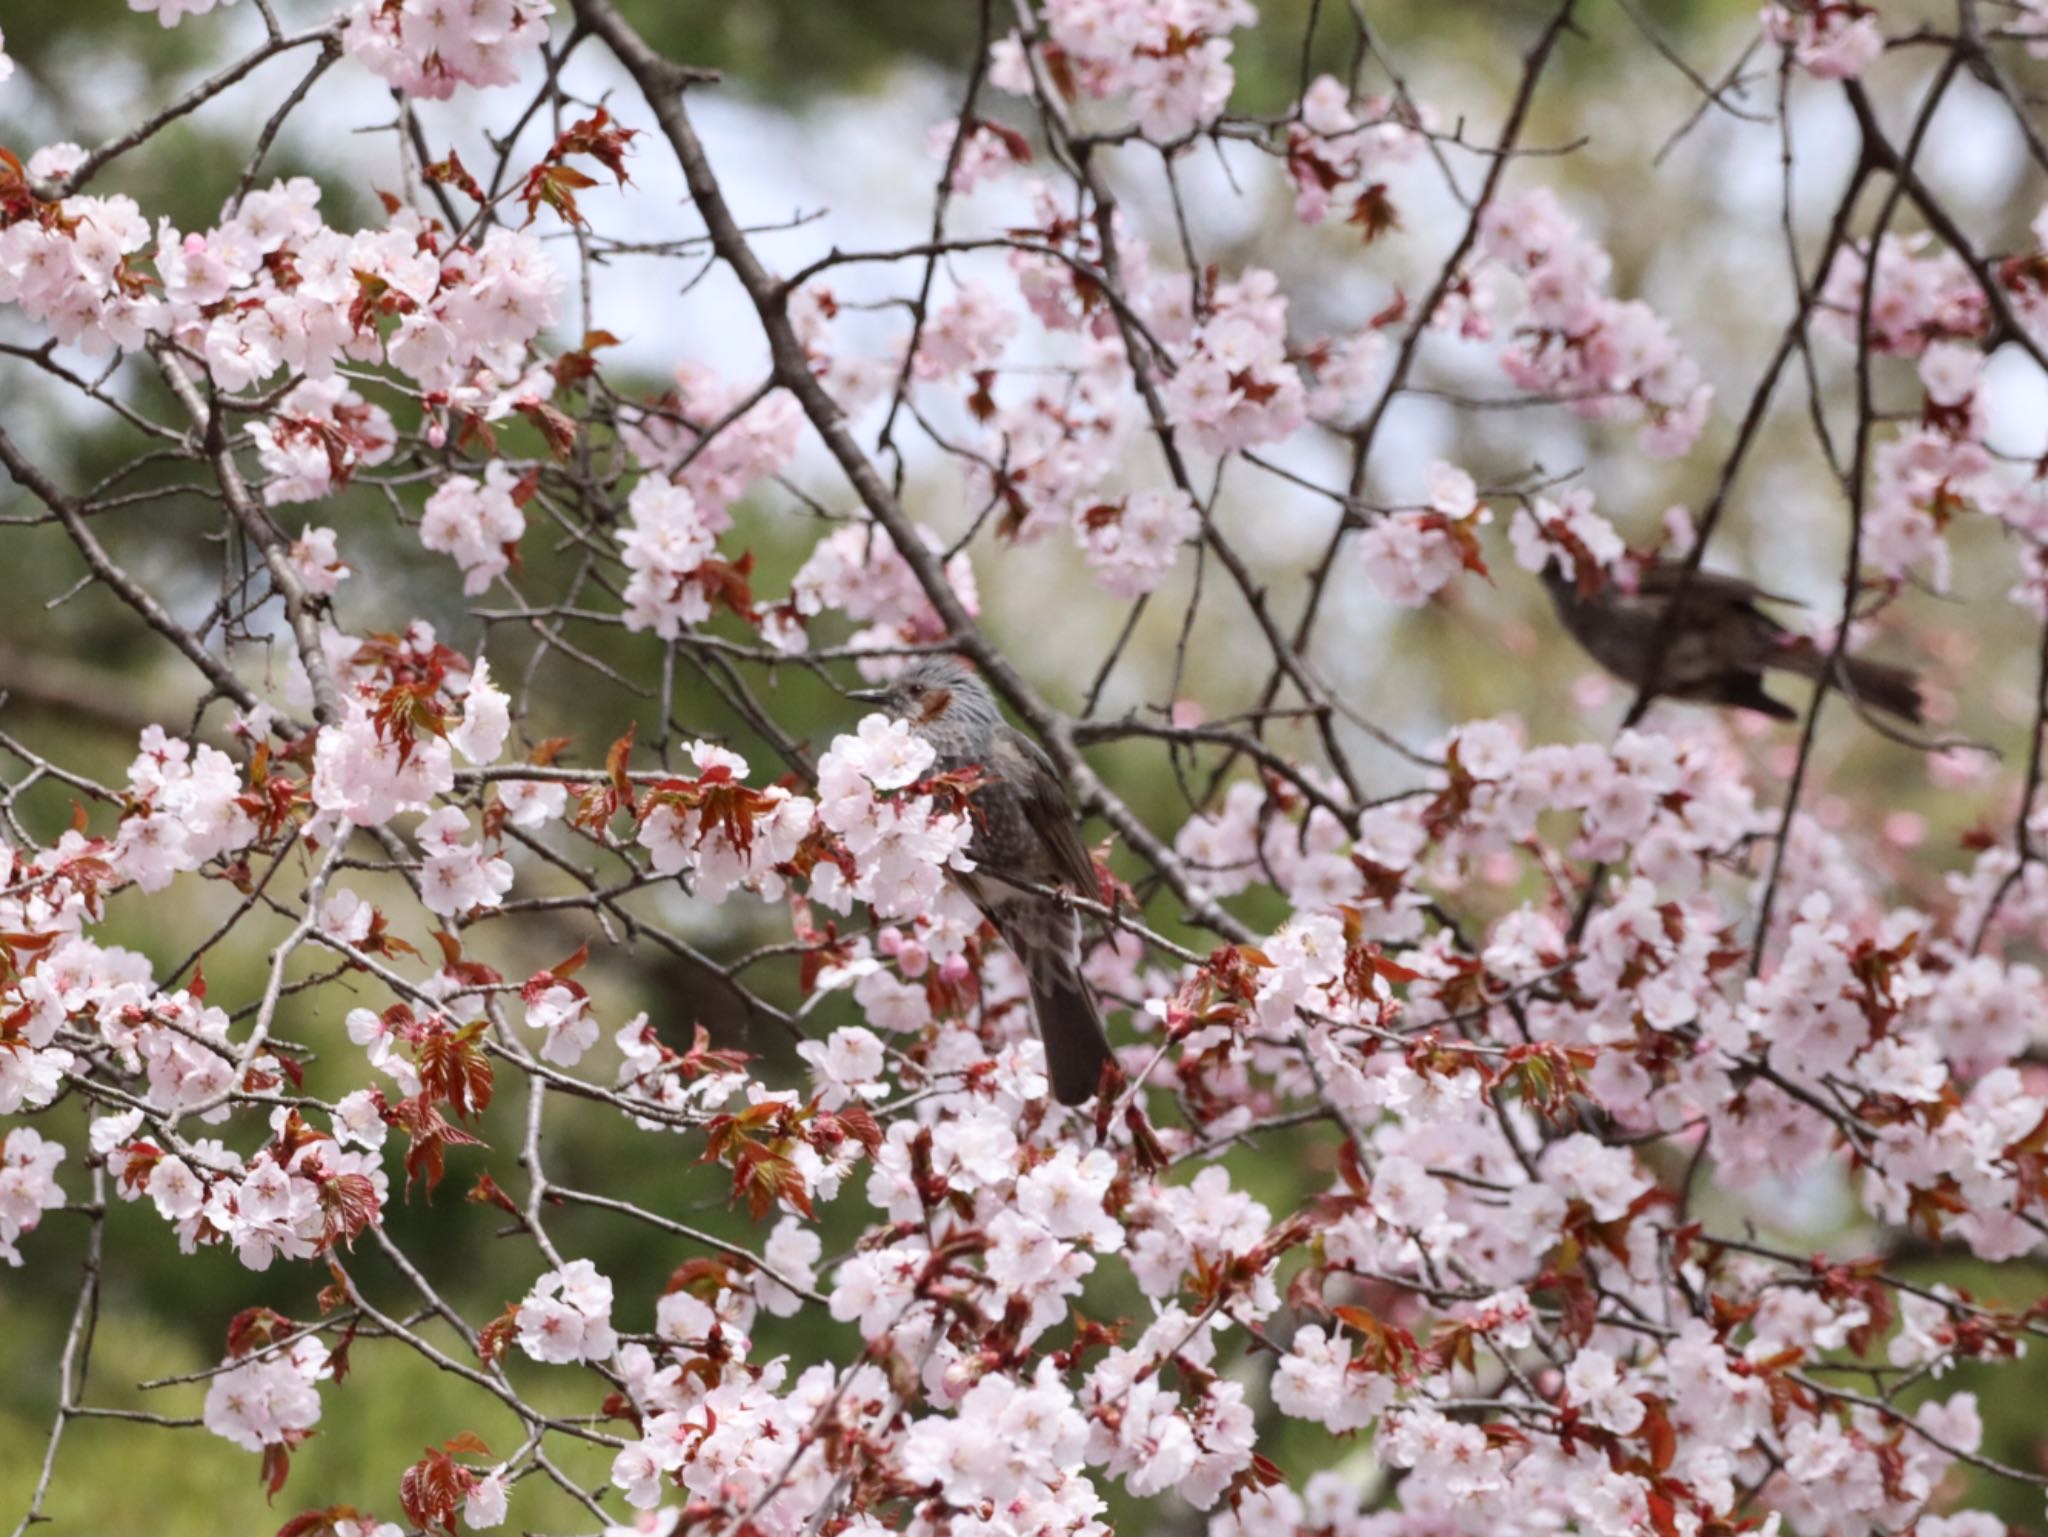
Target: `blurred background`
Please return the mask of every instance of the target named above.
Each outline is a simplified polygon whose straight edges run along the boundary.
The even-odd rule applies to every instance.
[[[1698,449],[1674,464],[1642,458],[1630,429],[1588,425],[1561,408],[1471,409],[1457,399],[1505,395],[1488,347],[1436,347],[1382,432],[1369,494],[1414,503],[1431,459],[1455,460],[1488,486],[1576,472],[1633,542],[1654,540],[1667,507],[1700,506],[1793,298],[1782,232],[1779,128],[1713,111],[1640,32],[1631,10],[1709,79],[1719,79],[1756,34],[1756,7],[1741,0],[1588,0],[1539,94],[1525,142],[1577,151],[1519,162],[1509,187],[1548,183],[1615,257],[1614,292],[1650,299],[1717,387],[1715,413]],[[923,239],[937,164],[925,147],[930,125],[952,115],[976,34],[976,6],[909,0],[621,0],[622,9],[671,56],[727,70],[728,84],[692,97],[713,157],[744,220],[794,225],[761,247],[785,271],[828,249]],[[1936,898],[1971,829],[2005,825],[2033,686],[2033,634],[2004,597],[2014,558],[1990,524],[1958,530],[1952,593],[1914,592],[1888,611],[1873,649],[1927,670],[1941,726],[2007,753],[1929,756],[1874,738],[1838,708],[1823,733],[1811,807],[1899,882],[1901,902]],[[518,1443],[511,1416],[404,1350],[367,1342],[270,1510],[252,1457],[207,1434],[95,1420],[70,1427],[48,1509],[63,1531],[181,1535],[269,1531],[295,1510],[344,1501],[395,1517],[399,1468],[464,1429],[506,1454]],[[1511,713],[1538,739],[1611,730],[1628,701],[1573,650],[1504,546],[1505,503],[1488,538],[1494,585],[1466,579],[1416,614],[1380,602],[1355,562],[1340,561],[1318,661],[1365,715],[1419,746],[1466,717]],[[52,606],[81,573],[60,529],[0,526],[0,728],[93,778],[120,784],[144,723],[185,729],[198,694],[191,673],[111,598],[90,587]],[[1446,198],[1426,158],[1393,188],[1403,228],[1367,248],[1343,223],[1303,229],[1271,163],[1199,146],[1179,166],[1202,259],[1278,272],[1300,338],[1354,331],[1401,290],[1416,295],[1447,249]],[[22,156],[59,139],[95,144],[257,42],[259,20],[243,5],[165,30],[117,5],[0,0],[0,25],[20,73],[0,91],[0,143]],[[95,1342],[92,1402],[196,1417],[203,1386],[135,1387],[213,1364],[230,1315],[258,1302],[307,1318],[325,1274],[308,1265],[251,1275],[221,1249],[182,1258],[152,1209],[122,1205],[109,1220],[111,1267]],[[1846,518],[1807,421],[1806,384],[1789,373],[1710,558],[1835,612]],[[624,340],[605,360],[620,391],[656,393],[685,358],[751,382],[766,355],[722,273],[687,288],[697,263],[616,258],[600,274],[595,320]],[[1373,27],[1415,95],[1478,143],[1490,142],[1548,4],[1374,0]],[[1075,707],[1126,615],[1059,537],[1023,551],[975,550],[986,621],[1056,701]],[[55,1213],[33,1237],[30,1269],[0,1275],[0,1520],[23,1509],[40,1460],[84,1225]],[[509,1172],[518,1095],[508,1093],[481,1128],[493,1150],[457,1149],[435,1203],[393,1204],[391,1232],[477,1322],[524,1293],[535,1274],[531,1245],[494,1246],[500,1220],[461,1196],[483,1167]],[[361,489],[281,517],[336,527],[357,577],[339,595],[341,621],[360,632],[426,618],[465,653],[485,643],[448,561],[423,553],[380,495]],[[315,176],[335,227],[378,222],[376,191],[402,189],[392,101],[379,81],[344,59],[289,123],[265,174]],[[277,62],[96,179],[185,230],[214,223],[259,126],[301,66]],[[2001,105],[1963,79],[1936,120],[1921,165],[1986,251],[2024,249],[2043,195]],[[746,1229],[690,1140],[664,1146],[593,1107],[557,1114],[552,1177],[724,1232]],[[588,1070],[608,1072],[609,1032],[640,1008],[677,1045],[698,1021],[762,1056],[764,1076],[796,1082],[787,1041],[762,1037],[686,970],[599,949],[587,977],[607,1033]],[[218,508],[197,495],[97,526],[115,555],[178,612],[203,612],[223,579]],[[134,435],[0,356],[0,417],[60,483],[80,488],[134,455]],[[1276,479],[1239,476],[1219,506],[1285,614],[1332,525],[1332,508]],[[529,737],[573,736],[572,761],[594,762],[629,719],[658,732],[657,705],[550,660],[534,678]],[[1808,262],[1855,148],[1839,92],[1804,83],[1792,91],[1794,217]],[[596,1211],[557,1215],[555,1238],[615,1279],[627,1330],[688,1251]],[[1267,0],[1262,25],[1236,34],[1237,111],[1284,112],[1297,89],[1311,0]],[[187,903],[118,899],[97,937],[173,966],[219,921],[219,894],[186,877]],[[1243,607],[1211,595],[1197,628],[1190,695],[1215,714],[1244,706],[1257,688]],[[648,240],[694,230],[661,145],[644,140],[625,199],[595,191],[584,202],[597,228]],[[1105,708],[1161,699],[1191,575],[1188,560],[1151,604]],[[782,503],[745,509],[728,545],[757,553],[756,593],[779,595],[822,529]],[[2042,1364],[1985,1375],[1987,1454],[2034,1467]],[[308,1069],[314,1093],[356,1086],[339,1019],[358,999],[332,988],[287,1002],[277,1032],[337,1055]],[[693,913],[678,895],[652,894],[714,954],[732,956],[787,932],[782,911],[741,901]],[[1994,361],[1996,441],[2015,454],[2048,452],[2048,392],[2030,370]],[[1861,1253],[1837,1174],[1823,1170],[1776,1206],[1793,1241]],[[430,141],[487,164],[482,132],[525,102],[514,88],[419,108]],[[1146,748],[1090,754],[1154,828],[1170,834],[1188,810]],[[471,952],[518,975],[594,936],[581,917],[547,930],[478,928]],[[821,746],[853,710],[794,667],[765,694],[784,728]],[[1328,1146],[1306,1160],[1235,1155],[1233,1176],[1279,1211],[1330,1178]],[[231,1008],[255,994],[273,932],[257,921],[205,958],[211,997]],[[913,451],[906,495],[917,518],[952,536],[967,526],[956,468]],[[1366,1455],[1311,1426],[1277,1419],[1263,1446],[1293,1478]],[[687,669],[677,677],[676,719],[772,763],[765,746]],[[1989,1271],[1930,1255],[1917,1273],[2011,1300],[2039,1292],[2038,1270]],[[514,1498],[513,1527],[559,1532],[588,1522],[559,1492],[530,1481]],[[588,1379],[512,1361],[531,1402],[572,1414],[589,1409]],[[1735,717],[1762,784],[1790,768],[1794,732]],[[652,636],[579,635],[628,678],[660,677]],[[803,1363],[846,1347],[830,1320],[799,1318],[769,1336]],[[1909,106],[1926,60],[1902,48],[1872,72],[1878,98]],[[87,1117],[72,1101],[37,1123],[74,1152],[65,1174],[75,1197]],[[1145,177],[1126,185],[1162,265],[1178,246]],[[1296,473],[1341,486],[1340,452],[1307,441],[1280,457]],[[520,677],[534,637],[509,624],[488,636],[494,672]],[[965,201],[962,225],[1009,223],[1022,194],[996,187]],[[1328,17],[1307,45],[1319,68],[1344,73],[1352,33]],[[522,550],[531,592],[559,586],[565,557],[531,536]],[[1741,103],[1769,118],[1779,90],[1773,55],[1760,49]],[[1817,351],[1824,410],[1842,410],[1850,350]],[[834,286],[852,299],[902,290],[904,267],[851,273]],[[565,79],[591,99],[621,79],[587,47]],[[1988,1487],[1971,1499],[2039,1530],[2032,1500]],[[852,503],[816,456],[796,477],[840,511]],[[55,836],[72,809],[58,793],[29,806],[38,836]],[[854,1192],[827,1226],[829,1256],[867,1210]],[[1365,748],[1381,791],[1407,787],[1415,772]],[[1883,365],[1879,393],[1911,405],[1907,365]],[[609,1457],[568,1452],[564,1469],[599,1484]],[[773,1002],[796,1004],[795,976],[752,978]],[[1140,1298],[1090,1295],[1090,1316],[1138,1312]],[[1184,1508],[1147,1521],[1154,1530],[1198,1531],[1202,1517]],[[35,504],[0,484],[0,517],[31,517]],[[0,311],[0,341],[35,344],[16,316]],[[288,24],[311,24],[319,7],[281,0]],[[138,382],[132,398],[166,420],[173,412]],[[1894,5],[1887,29],[1910,31],[1918,12]],[[1452,156],[1468,188],[1480,162]]]

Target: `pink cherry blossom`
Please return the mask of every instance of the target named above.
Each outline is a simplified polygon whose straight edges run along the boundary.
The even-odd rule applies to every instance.
[[[450,730],[448,740],[470,763],[485,765],[494,763],[503,751],[511,724],[509,696],[493,681],[487,659],[479,657],[471,674],[463,698],[463,712],[460,722]]]
[[[1189,429],[1203,449],[1215,454],[1287,439],[1304,423],[1307,406],[1301,377],[1286,356],[1287,299],[1279,293],[1277,279],[1269,271],[1249,269],[1233,282],[1220,285],[1214,297],[1212,317],[1194,336],[1190,348],[1161,392],[1171,419]]]
[[[143,13],[154,13],[160,25],[166,28],[174,27],[187,15],[203,15],[212,11],[217,4],[232,5],[235,0],[128,0],[130,10]]]
[[[488,87],[513,83],[524,60],[545,45],[550,34],[547,19],[555,11],[551,0],[489,0],[480,4],[443,0],[405,0],[396,6],[380,0],[356,0],[347,10],[343,44],[354,57],[401,92],[434,99],[447,99],[461,85]]]
[[[793,578],[791,601],[796,613],[808,619],[833,608],[863,626],[856,636],[856,645],[914,644],[943,634],[943,624],[885,529],[849,524],[820,542]],[[973,613],[980,607],[971,563],[961,553],[946,563],[945,576],[956,597]],[[929,548],[942,548],[936,533],[920,532]]]
[[[428,549],[452,556],[464,570],[464,593],[479,594],[510,567],[510,553],[524,532],[525,519],[515,496],[518,477],[502,460],[489,463],[482,481],[458,475],[443,482],[428,501],[419,529],[420,542]]]
[[[652,629],[665,639],[673,639],[684,626],[700,624],[711,615],[711,596],[703,580],[692,580],[717,551],[716,537],[730,527],[731,519],[720,507],[701,507],[688,490],[656,477],[645,477],[635,486],[627,506],[632,523],[622,539],[626,563],[633,573],[626,586],[626,623],[631,630]]]
[[[1100,504],[1076,515],[1075,538],[1106,588],[1121,597],[1134,598],[1157,588],[1172,568],[1182,547],[1200,534],[1201,516],[1186,493],[1177,489],[1136,492],[1113,504]]]
[[[43,1212],[63,1207],[66,1198],[54,1175],[65,1156],[64,1146],[44,1139],[33,1127],[22,1126],[11,1129],[0,1144],[0,1258],[16,1268],[24,1263],[16,1243],[39,1225]]]
[[[1676,457],[1689,451],[1703,426],[1713,393],[1664,320],[1643,302],[1616,300],[1605,293],[1613,264],[1605,251],[1582,232],[1546,187],[1489,206],[1482,223],[1481,257],[1520,280],[1522,319],[1515,342],[1499,356],[1504,372],[1520,390],[1568,400],[1579,415],[1645,421],[1639,438],[1644,451],[1656,457]]]
[[[575,1259],[539,1278],[517,1310],[518,1344],[535,1361],[561,1363],[606,1359],[614,1353],[618,1343],[611,1327],[612,1285],[589,1260]]]
[[[259,1354],[233,1365],[210,1380],[204,1402],[204,1419],[208,1430],[250,1451],[262,1451],[266,1446],[284,1444],[293,1434],[310,1430],[321,1419],[321,1399],[315,1384],[329,1376],[328,1353],[316,1340],[303,1339],[290,1348]]]
[[[1795,0],[1791,3],[1765,5],[1762,15],[1767,35],[1790,51],[1796,64],[1819,80],[1854,79],[1883,53],[1884,39],[1875,9],[1852,0]]]
[[[951,178],[952,191],[963,194],[971,192],[979,183],[1000,175],[1014,164],[1030,159],[1028,145],[1020,136],[984,121],[969,121],[964,132],[958,118],[934,124],[927,137],[927,151],[940,162],[955,158],[955,142],[959,144]],[[1011,83],[998,86],[1017,95],[1029,93],[1028,74],[1021,83],[1012,76]]]
[[[420,901],[430,911],[445,917],[498,905],[514,881],[512,867],[506,860],[485,854],[482,844],[465,842],[469,832],[468,819],[459,808],[444,806],[423,819],[416,833],[425,855],[420,872]]]

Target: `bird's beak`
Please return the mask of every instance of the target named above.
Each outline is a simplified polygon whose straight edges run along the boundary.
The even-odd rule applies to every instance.
[[[871,704],[879,704],[884,700],[885,690],[877,688],[860,690],[847,691],[845,697],[859,702]]]

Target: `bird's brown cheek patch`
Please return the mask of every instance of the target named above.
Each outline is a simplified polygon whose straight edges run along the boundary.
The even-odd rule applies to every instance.
[[[941,689],[929,689],[925,695],[914,724],[922,726],[930,724],[946,713],[952,702],[951,690]]]

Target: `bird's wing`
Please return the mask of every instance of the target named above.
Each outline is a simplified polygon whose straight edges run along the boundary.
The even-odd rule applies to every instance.
[[[1074,813],[1052,762],[1039,745],[1018,731],[1007,727],[997,731],[992,747],[990,767],[1014,787],[1026,820],[1047,851],[1061,880],[1072,886],[1077,894],[1093,900],[1098,890],[1094,864],[1080,836]]]

